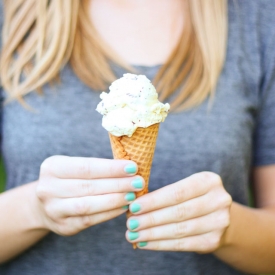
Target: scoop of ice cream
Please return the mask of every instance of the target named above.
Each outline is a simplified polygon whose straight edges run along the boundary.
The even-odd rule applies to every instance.
[[[114,136],[128,135],[130,138],[137,128],[141,127],[145,128],[157,123],[163,122],[167,116],[170,106],[168,103],[164,104],[158,101],[158,95],[155,88],[147,77],[143,75],[128,74],[123,74],[123,77],[113,82],[109,88],[110,92],[108,93],[102,92],[100,96],[102,100],[97,106],[96,110],[103,115],[102,124],[103,127]]]

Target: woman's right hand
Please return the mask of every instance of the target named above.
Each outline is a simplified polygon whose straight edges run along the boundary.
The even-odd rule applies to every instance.
[[[42,221],[43,227],[60,235],[71,236],[89,227],[116,217],[127,211],[127,205],[136,198],[134,192],[144,189],[144,180],[139,176],[135,175],[137,171],[137,167],[136,163],[126,160],[116,160],[92,158],[71,157],[63,156],[54,156],[46,159],[42,164],[40,171],[40,177],[37,184],[36,193],[40,205],[39,210]]]

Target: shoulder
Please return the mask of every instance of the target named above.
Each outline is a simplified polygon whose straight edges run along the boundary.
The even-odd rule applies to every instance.
[[[229,0],[229,20],[234,21],[243,32],[242,34],[246,37],[250,38],[250,42],[252,42],[253,38],[258,40],[256,42],[261,44],[261,46],[265,46],[267,41],[275,34],[275,27],[274,29],[275,21],[275,0],[267,0],[263,1],[255,0]]]
[[[262,92],[262,84],[272,80],[271,76],[274,72],[275,68],[275,53],[274,49],[275,45],[275,0],[228,0],[228,30],[229,32],[228,41],[230,49],[234,54],[239,56],[239,62],[243,72],[245,73],[245,79],[246,83],[250,83],[250,90],[258,90],[258,92]]]
[[[235,11],[239,11],[241,15],[251,19],[252,18],[256,16],[256,17],[260,15],[264,17],[260,18],[263,21],[270,18],[270,19],[274,18],[275,2],[274,0],[266,0],[262,1],[256,0],[229,0],[228,3],[229,3],[229,7],[234,7]]]

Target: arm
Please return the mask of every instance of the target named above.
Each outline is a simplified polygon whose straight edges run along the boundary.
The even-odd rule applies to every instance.
[[[226,232],[224,238],[224,245],[215,252],[215,255],[222,260],[235,267],[246,272],[260,273],[268,273],[275,272],[275,263],[274,259],[275,251],[275,165],[271,165],[269,166],[264,166],[254,169],[253,176],[256,205],[259,209],[254,209],[242,206],[236,203],[233,203],[231,209],[231,223]]]
[[[254,175],[256,186],[260,190],[257,199],[260,209],[254,209],[240,205],[232,201],[230,196],[224,189],[221,179],[215,173],[201,172],[138,198],[130,206],[130,210],[134,215],[128,219],[126,237],[129,242],[137,242],[140,249],[171,251],[189,251],[201,253],[213,253],[223,261],[232,266],[245,272],[260,273],[269,273],[275,271],[275,264],[274,260],[275,248],[275,165],[263,168],[257,168]]]
[[[46,235],[49,231],[43,228],[41,218],[38,209],[38,200],[35,194],[35,190],[37,182],[33,182],[6,192],[0,195],[0,241],[1,245],[0,252],[0,264],[16,256],[37,242]]]
[[[51,231],[57,234],[65,236],[70,236],[76,234],[89,227],[116,217],[123,213],[128,209],[127,205],[135,198],[134,191],[140,191],[144,185],[143,179],[139,176],[135,176],[133,169],[137,172],[137,165],[131,161],[123,160],[115,160],[58,156],[48,158],[41,167],[39,180],[22,186],[6,192],[0,195],[0,264],[10,260],[36,243]]]

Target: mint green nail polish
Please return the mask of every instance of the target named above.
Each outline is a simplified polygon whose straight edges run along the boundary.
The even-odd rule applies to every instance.
[[[140,247],[145,247],[147,244],[147,242],[139,242],[138,245]]]
[[[128,237],[131,241],[137,239],[139,237],[139,233],[137,232],[128,232]]]
[[[130,192],[125,195],[125,200],[130,201],[131,201],[135,200],[136,196],[134,192]]]
[[[136,212],[140,211],[141,207],[140,204],[136,203],[134,203],[130,205],[130,209],[132,213],[136,213]]]
[[[129,208],[129,206],[127,205],[123,206],[122,207],[123,210],[128,210]]]
[[[132,164],[129,164],[125,166],[124,171],[128,174],[134,174],[137,172],[137,168],[136,165]]]
[[[143,187],[143,183],[141,179],[139,178],[136,179],[131,182],[131,183],[134,188],[142,188]]]
[[[139,225],[139,222],[137,220],[133,220],[133,219],[129,221],[129,228],[132,230],[136,229]]]

